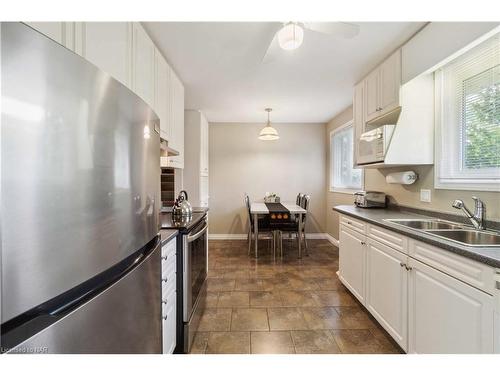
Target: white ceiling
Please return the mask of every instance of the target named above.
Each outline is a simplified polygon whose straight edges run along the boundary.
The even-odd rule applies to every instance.
[[[264,122],[266,118],[265,107],[273,107],[271,121],[276,122],[327,122],[352,102],[352,86],[392,51],[404,42],[422,27],[423,23],[400,22],[360,23],[360,34],[351,40],[315,33],[306,33],[302,47],[294,51],[284,51],[278,59],[266,64],[260,63],[273,34],[274,23],[262,22],[144,22],[146,30],[184,83],[186,94],[186,108],[202,110],[210,122]]]

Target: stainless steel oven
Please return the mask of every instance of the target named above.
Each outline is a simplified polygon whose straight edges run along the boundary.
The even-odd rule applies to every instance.
[[[208,266],[208,224],[206,217],[188,232],[183,235],[183,311],[184,333],[184,352],[189,352],[190,347],[205,305],[206,293],[206,285]]]

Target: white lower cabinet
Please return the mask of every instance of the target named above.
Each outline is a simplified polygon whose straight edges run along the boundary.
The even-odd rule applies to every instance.
[[[343,283],[356,297],[360,302],[364,303],[365,299],[365,274],[366,252],[366,248],[365,244],[366,238],[364,235],[351,230],[342,225],[341,224],[339,240],[340,244],[339,251],[339,277]]]
[[[176,303],[171,303],[163,304],[162,310],[163,332],[163,354],[173,354],[176,344]],[[176,300],[176,293],[175,291],[169,296],[168,300]]]
[[[460,262],[459,256],[438,248],[390,231],[370,224],[366,226],[357,225],[353,231],[352,218],[341,216],[340,221],[339,252],[339,279],[367,309],[405,351],[411,353],[500,353],[500,291],[495,288],[495,270],[487,265],[465,258]]]
[[[176,239],[173,239],[166,244],[162,246],[162,330],[163,352],[165,354],[172,354],[176,345],[176,305],[177,307],[176,297]]]
[[[408,333],[408,294],[407,283],[408,277],[407,262],[407,255],[368,238],[367,245],[366,288],[366,307],[393,338],[400,345],[403,350],[407,351]]]
[[[409,280],[409,353],[492,353],[494,336],[494,300],[492,296],[466,284],[418,261],[410,258],[409,265],[411,269]]]

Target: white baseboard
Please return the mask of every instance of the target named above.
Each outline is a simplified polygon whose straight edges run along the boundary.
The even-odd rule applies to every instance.
[[[215,234],[209,233],[209,240],[247,240],[247,234]],[[326,239],[334,245],[338,247],[339,242],[334,237],[327,233],[306,233],[306,239]]]

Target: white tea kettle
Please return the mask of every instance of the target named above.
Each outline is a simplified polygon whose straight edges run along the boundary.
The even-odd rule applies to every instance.
[[[172,211],[172,216],[188,217],[192,216],[192,207],[190,203],[188,201],[188,195],[186,191],[185,190],[181,190],[176,200],[175,201]]]

